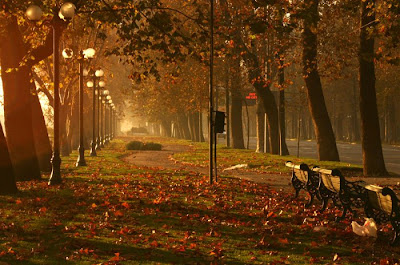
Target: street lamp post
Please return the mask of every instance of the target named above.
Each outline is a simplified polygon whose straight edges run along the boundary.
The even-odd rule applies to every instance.
[[[104,145],[107,145],[108,141],[108,121],[107,123],[108,117],[108,95],[105,99],[104,104]]]
[[[97,156],[96,147],[97,140],[96,139],[96,104],[97,98],[96,91],[99,92],[96,90],[97,84],[97,79],[103,76],[104,75],[104,71],[100,69],[101,70],[96,70],[93,76],[93,81],[90,81],[87,83],[88,87],[93,88],[93,99],[92,106],[93,104],[92,119],[92,134],[91,149],[90,156]]]
[[[114,124],[115,124],[116,115],[115,106],[113,102],[112,109],[113,107],[113,112],[111,125],[112,131],[112,139],[116,138],[115,137],[115,128]]]
[[[105,113],[105,102],[106,98],[109,94],[109,92],[108,90],[104,90],[102,94],[102,98],[101,103],[102,101],[101,108],[101,147],[104,147],[105,141],[105,117],[104,119]],[[104,112],[103,110],[104,107]]]
[[[101,150],[101,133],[100,129],[101,117],[100,109],[102,94],[106,84],[104,81],[100,81],[99,84],[97,99],[98,105],[97,112],[98,110],[97,121],[97,135],[96,150]]]
[[[87,50],[80,51],[77,59],[79,63],[79,146],[78,150],[79,154],[77,159],[76,166],[86,166],[85,156],[84,155],[84,131],[83,116],[84,112],[83,105],[84,96],[83,83],[85,74],[84,71],[84,61],[85,59],[89,60],[93,59],[95,54],[95,50],[91,48],[85,49]],[[68,48],[63,50],[62,54],[65,59],[71,59],[73,56],[73,51]]]
[[[76,163],[76,166],[86,166],[86,163],[84,155],[83,131],[83,93],[84,95],[83,88],[83,63],[84,57],[83,52],[80,53],[79,64],[79,136],[80,142],[78,150],[79,152],[78,159]]]
[[[110,107],[109,107],[112,102],[111,97],[109,94],[106,98],[105,105],[105,144],[108,144],[109,142],[109,123]]]
[[[93,156],[97,156],[97,154],[95,146],[95,141],[93,141],[94,138],[92,137],[95,137],[95,113],[96,97],[96,93],[95,82],[91,81],[88,81],[87,83],[87,87],[89,88],[93,88],[92,91],[93,99],[92,103],[93,107],[93,113],[92,118],[93,116],[92,123],[93,128],[92,133],[93,131],[92,136],[91,147],[90,156],[95,157]]]
[[[213,94],[214,86],[213,88],[214,62],[214,0],[210,0],[210,14],[211,18],[210,23],[210,27],[211,31],[210,36],[210,61],[209,92],[209,137],[208,135],[209,141],[209,178],[210,184],[213,184],[214,178],[214,172],[213,167],[217,165],[213,165],[214,160],[213,155],[214,155],[213,151],[214,121],[213,114],[214,116]]]
[[[113,140],[114,136],[113,123],[115,113],[114,110],[114,105],[112,102],[111,106],[111,110],[110,125],[110,140]]]
[[[69,2],[66,2],[60,7],[59,12],[55,12],[52,25],[53,33],[53,67],[54,89],[54,101],[53,105],[54,109],[54,131],[53,150],[53,154],[51,160],[52,165],[52,169],[48,184],[50,185],[59,184],[62,182],[60,168],[61,164],[59,138],[59,107],[60,103],[59,86],[59,42],[60,38],[59,29],[59,22],[57,17],[57,13],[60,19],[68,21],[74,17],[76,8],[75,5]],[[26,14],[29,20],[34,21],[39,21],[44,13],[41,8],[35,5],[32,5],[27,8]]]
[[[109,137],[108,136],[109,142],[112,140],[112,123],[113,107],[113,102],[111,99],[109,102],[109,118],[108,123],[109,123],[108,127],[109,131],[108,133]]]

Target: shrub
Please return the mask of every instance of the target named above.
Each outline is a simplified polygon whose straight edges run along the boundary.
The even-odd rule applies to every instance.
[[[145,143],[143,147],[143,150],[160,150],[162,149],[162,145],[158,143],[148,142],[150,143]]]
[[[126,149],[129,150],[160,150],[162,149],[162,145],[157,143],[150,142],[148,143],[143,143],[139,141],[131,141],[126,145]]]
[[[143,143],[139,141],[133,141],[129,142],[126,146],[126,149],[129,150],[142,150],[143,146]]]

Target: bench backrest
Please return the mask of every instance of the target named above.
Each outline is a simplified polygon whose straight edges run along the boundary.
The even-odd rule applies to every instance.
[[[291,168],[294,172],[296,176],[301,182],[306,183],[308,182],[309,177],[309,173],[310,169],[309,168],[306,164],[302,163],[303,164],[297,165],[294,164],[290,161],[289,161],[285,163],[286,166]]]
[[[334,170],[322,169],[318,167],[314,167],[312,171],[319,173],[320,175],[321,180],[325,187],[329,190],[336,193],[339,193],[341,184],[341,174],[339,170]]]
[[[374,208],[374,209],[381,210],[390,215],[392,211],[393,204],[392,200],[392,196],[384,192],[383,193],[384,188],[374,185],[366,185],[365,188],[367,191],[368,199],[370,206]],[[395,193],[392,190],[393,194]],[[390,188],[386,188],[384,189],[388,189]]]

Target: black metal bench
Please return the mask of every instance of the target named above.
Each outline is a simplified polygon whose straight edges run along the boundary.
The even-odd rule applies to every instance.
[[[394,231],[394,236],[393,240],[391,244],[396,246],[400,240],[400,215],[399,200],[393,190],[387,187],[383,188],[375,185],[366,185],[365,189],[367,192],[366,202],[364,207],[366,216],[375,220],[378,224],[390,221]]]
[[[323,202],[320,212],[325,211],[327,207],[329,199],[333,200],[334,205],[338,207],[343,206],[343,214],[335,220],[339,221],[344,219],[348,211],[354,212],[352,207],[363,208],[365,204],[366,198],[366,192],[365,188],[366,183],[363,181],[354,181],[354,182],[346,180],[339,170],[337,169],[330,170],[326,169],[322,169],[318,167],[314,167],[313,171],[319,174],[320,181],[318,190]]]
[[[302,189],[308,192],[310,196],[310,199],[308,203],[306,203],[305,207],[311,206],[315,196],[320,199],[318,190],[319,182],[318,174],[315,174],[307,165],[303,163],[299,165],[295,165],[290,161],[288,161],[284,164],[288,167],[292,169],[292,177],[291,181],[296,193],[294,198],[297,198],[301,189]]]

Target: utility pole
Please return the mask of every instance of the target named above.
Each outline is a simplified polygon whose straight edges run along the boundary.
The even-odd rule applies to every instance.
[[[214,173],[213,169],[214,165],[213,151],[214,145],[213,146],[214,134],[214,120],[213,116],[214,112],[213,99],[213,80],[214,48],[214,0],[210,0],[210,56],[210,69],[209,92],[209,164],[209,176],[210,184],[213,184],[213,179]]]

